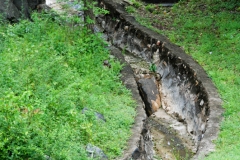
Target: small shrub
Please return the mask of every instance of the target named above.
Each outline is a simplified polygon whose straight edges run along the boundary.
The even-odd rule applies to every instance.
[[[134,13],[136,9],[132,6],[127,6],[126,9],[127,12],[130,13]]]
[[[87,155],[85,149],[86,144],[91,143],[103,149],[110,159],[119,156],[122,152],[130,133],[129,129],[133,122],[135,114],[134,105],[130,92],[122,86],[119,76],[121,66],[119,62],[110,59],[111,68],[104,68],[103,61],[109,58],[109,54],[106,45],[102,40],[100,36],[92,34],[88,29],[80,26],[69,26],[68,22],[73,20],[58,17],[59,20],[53,19],[51,15],[34,13],[32,17],[34,22],[26,21],[22,21],[18,24],[12,25],[2,25],[0,28],[0,39],[1,43],[0,52],[0,70],[1,74],[0,79],[0,121],[1,125],[0,132],[0,159],[46,159],[47,156],[53,159],[87,159]],[[99,121],[95,116],[95,112],[102,113],[107,121],[104,123]],[[83,114],[82,111],[86,107],[90,109],[89,113]]]

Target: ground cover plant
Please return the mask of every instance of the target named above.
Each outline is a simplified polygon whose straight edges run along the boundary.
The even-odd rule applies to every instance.
[[[1,23],[0,30],[0,144],[0,159],[49,159],[74,159],[78,160],[88,159],[85,147],[88,143],[95,145],[101,148],[107,155],[109,159],[113,159],[121,154],[128,138],[130,135],[130,128],[134,120],[135,114],[135,103],[131,97],[131,93],[124,87],[119,79],[119,72],[122,66],[116,60],[109,58],[109,52],[99,35],[92,34],[81,25],[71,25],[76,23],[76,18],[71,19],[58,16],[53,17],[47,14],[41,14],[33,13],[32,18],[33,22],[27,20],[23,20],[17,24],[5,24]],[[103,66],[103,60],[107,60],[111,63],[111,68]],[[96,117],[96,112],[103,115],[105,119],[100,119]]]
[[[225,160],[240,159],[239,149],[240,151],[240,98],[240,62],[240,1],[234,0],[223,1],[215,0],[210,1],[196,0],[181,1],[172,7],[163,7],[159,4],[151,4],[145,5],[140,1],[132,0],[133,6],[139,5],[143,6],[131,10],[131,14],[135,16],[140,23],[160,33],[165,35],[174,43],[179,45],[199,63],[206,71],[217,87],[223,101],[223,107],[225,108],[224,119],[221,125],[221,130],[218,138],[215,142],[217,150],[204,159],[220,159]]]

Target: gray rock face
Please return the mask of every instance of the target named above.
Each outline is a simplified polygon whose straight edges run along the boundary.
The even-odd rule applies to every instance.
[[[13,0],[13,3],[16,7],[20,13],[20,17],[21,16],[25,18],[29,18],[30,16],[30,12],[28,2],[27,0]]]
[[[100,159],[103,160],[107,160],[108,158],[100,148],[91,144],[87,144],[86,149],[87,152],[89,157],[94,158]]]
[[[149,117],[152,113],[153,113],[157,111],[160,108],[161,104],[160,96],[159,94],[158,87],[154,81],[153,79],[140,79],[138,82],[139,90],[142,98],[145,104],[146,109],[145,109]]]
[[[16,6],[14,5],[12,0],[4,0],[0,1],[0,12],[2,16],[3,19],[7,19],[11,21],[15,21],[15,20],[20,18],[20,13]]]
[[[30,8],[30,9],[34,10],[38,8],[36,7],[40,4],[46,4],[46,0],[27,0],[28,4]]]
[[[30,18],[30,11],[37,8],[38,5],[41,4],[45,3],[45,0],[1,0],[0,3],[0,14],[1,14],[3,19],[9,20],[11,22],[16,22],[21,18]]]
[[[138,144],[139,142],[138,148],[136,148],[132,154],[131,158],[127,158],[129,159],[138,160],[153,160],[154,154],[153,148],[154,146],[152,139],[152,137],[150,133],[150,131],[145,124],[144,127],[142,130],[140,138]]]

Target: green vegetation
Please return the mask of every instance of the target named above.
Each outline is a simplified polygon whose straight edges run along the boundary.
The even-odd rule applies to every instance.
[[[134,121],[135,113],[135,102],[132,100],[130,91],[124,88],[119,78],[119,72],[122,67],[119,62],[109,58],[109,53],[104,42],[100,36],[92,34],[81,25],[76,25],[76,18],[71,19],[58,16],[53,17],[46,14],[38,14],[34,13],[32,16],[33,22],[25,20],[13,25],[1,23],[0,30],[0,122],[0,159],[46,159],[47,156],[53,159],[87,159],[87,155],[85,149],[86,144],[90,143],[99,147],[106,153],[109,159],[113,159],[121,154],[131,133],[129,129]],[[95,116],[96,112],[101,113],[107,121],[105,122]],[[108,60],[111,64],[111,68],[103,66],[103,60]],[[83,108],[89,108],[83,112]]]
[[[132,6],[127,6],[126,9],[127,12],[130,13],[134,13],[136,9]]]
[[[135,8],[137,8],[137,9],[141,7],[141,3],[137,0],[130,0],[130,1]]]
[[[154,73],[156,73],[156,70],[157,68],[155,64],[151,64],[149,68],[150,71]]]
[[[153,12],[155,8],[155,5],[151,4],[149,4],[145,7],[146,11]]]
[[[240,51],[240,9],[239,11],[240,1],[236,0],[223,1],[215,0],[210,1],[198,0],[200,1],[192,0],[188,1],[181,1],[172,8],[166,8],[156,5],[154,11],[146,12],[148,8],[136,11],[134,15],[140,23],[158,32],[167,36],[174,43],[178,44],[200,64],[206,71],[217,87],[223,101],[223,107],[225,108],[224,119],[221,125],[221,130],[218,138],[215,142],[217,150],[204,159],[214,160],[212,159],[225,160],[240,159],[239,149],[240,151],[240,106],[239,108],[240,100]]]

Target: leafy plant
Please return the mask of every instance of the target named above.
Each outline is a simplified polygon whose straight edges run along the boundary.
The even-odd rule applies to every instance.
[[[135,104],[131,98],[131,94],[121,83],[119,79],[120,63],[110,59],[111,68],[107,68],[102,65],[103,61],[109,58],[109,54],[106,45],[102,40],[100,36],[93,34],[82,25],[75,26],[70,24],[76,17],[66,19],[64,15],[53,18],[51,14],[39,14],[35,13],[31,16],[34,22],[26,21],[22,21],[18,24],[12,25],[0,25],[0,38],[1,42],[0,51],[0,118],[1,122],[0,135],[0,159],[46,159],[46,157],[53,159],[88,159],[85,149],[86,144],[91,143],[103,149],[110,159],[119,156],[122,152],[130,133],[129,129],[134,121],[135,112],[134,108]],[[102,122],[95,116],[95,112],[101,113],[105,118],[107,122]],[[89,108],[89,112],[83,113],[85,107]]]
[[[145,8],[147,11],[152,12],[154,11],[155,7],[156,6],[152,4],[148,4]]]
[[[157,68],[155,64],[151,64],[149,69],[150,71],[155,73]]]
[[[134,13],[135,12],[135,8],[132,6],[128,6],[125,8],[128,13]]]

